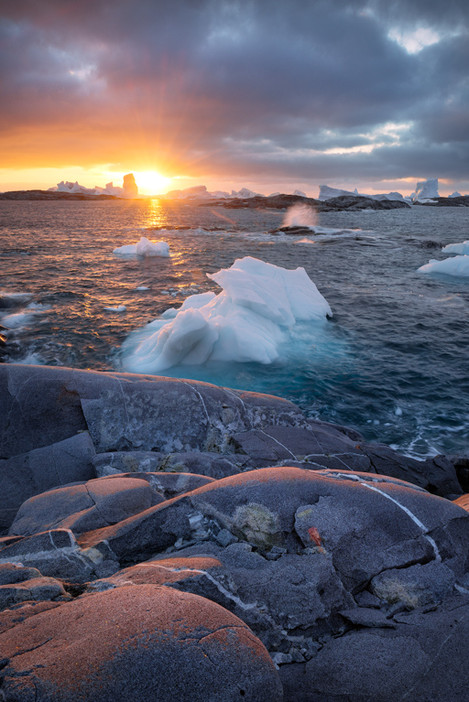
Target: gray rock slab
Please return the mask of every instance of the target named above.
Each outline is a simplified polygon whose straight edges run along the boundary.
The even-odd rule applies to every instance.
[[[350,702],[409,700],[420,702],[451,700],[455,702],[465,702],[469,685],[469,672],[460,654],[467,649],[469,637],[469,599],[461,596],[449,599],[443,605],[431,611],[416,610],[394,618],[402,625],[393,629],[371,630],[367,629],[350,631],[338,639],[331,638],[304,667],[282,666],[279,672],[284,686],[284,701],[305,700],[309,702],[336,702],[340,699],[346,699]]]
[[[47,491],[28,500],[21,506],[9,531],[10,534],[30,535],[55,528],[65,527],[70,529],[76,534],[110,525],[123,520],[132,515],[145,510],[154,504],[164,501],[164,498],[153,491],[147,481],[136,478],[125,479],[117,476],[114,480],[96,479],[80,484]]]
[[[200,474],[217,479],[238,473],[250,464],[246,457],[233,454],[221,455],[223,454],[198,451],[171,453],[165,453],[149,451],[119,451],[98,454],[93,461],[98,478],[120,473],[135,472],[178,472]]]
[[[33,496],[57,486],[77,481],[82,481],[96,477],[92,462],[95,451],[88,432],[85,431],[51,445],[31,450],[27,453],[17,455],[5,460],[0,460],[0,484],[2,491],[2,500],[0,508],[0,529],[8,528],[12,522],[20,506],[24,501]]]
[[[40,576],[32,579],[12,584],[8,584],[0,585],[0,609],[5,609],[13,606],[25,601],[30,601],[53,600],[57,598],[67,598],[68,596],[61,582],[54,578]]]
[[[340,458],[343,454],[350,455],[351,459],[359,460],[362,467],[369,467],[369,461],[356,446],[355,442],[334,428],[311,424],[307,427],[271,425],[234,434],[232,440],[236,450],[246,454],[259,466],[270,465],[289,459],[295,461],[301,461],[307,457],[312,463],[316,462],[321,466],[320,459],[326,457],[330,460],[337,457],[338,463],[326,467],[343,468],[349,468]]]
[[[433,561],[425,564],[418,564],[404,568],[386,570],[373,578],[370,584],[370,589],[375,595],[391,604],[396,603],[403,603],[409,610],[440,602],[452,591],[456,580],[454,572],[441,563]]]
[[[198,596],[152,585],[140,585],[121,588],[84,597],[51,610],[37,614],[0,635],[0,646],[3,656],[9,659],[4,669],[2,692],[5,702],[16,700],[43,702],[55,700],[70,702],[82,699],[110,702],[121,699],[131,702],[146,702],[150,699],[157,699],[161,702],[205,702],[210,699],[222,702],[232,702],[241,698],[255,702],[281,702],[282,690],[275,667],[262,644],[242,621],[216,604]]]
[[[460,494],[462,490],[457,477],[456,470],[453,463],[441,456],[429,459],[425,461],[420,461],[401,455],[387,446],[380,444],[374,444],[362,442],[360,445],[365,454],[369,457],[373,470],[377,473],[391,476],[405,480],[422,487],[435,494],[442,496],[451,496]]]
[[[250,465],[250,461],[246,460],[246,457],[235,454],[229,454],[223,455],[218,453],[202,452],[192,452],[183,452],[166,455],[159,470],[200,474],[216,479],[219,479],[236,474],[243,470]]]
[[[19,583],[33,578],[40,577],[40,573],[37,569],[25,567],[21,564],[7,563],[0,564],[0,585]]]
[[[91,551],[86,554],[81,551],[72,532],[68,529],[57,529],[47,531],[24,538],[0,550],[0,564],[11,563],[20,564],[38,569],[42,575],[58,578],[74,582],[85,582],[95,577],[103,576],[117,570],[116,564],[114,564],[101,553]],[[111,572],[100,572],[107,569]]]
[[[154,472],[159,471],[166,455],[159,452],[147,451],[132,451],[120,451],[99,453],[94,457],[93,462],[97,477],[103,477],[122,473],[145,472]]]
[[[62,369],[48,369],[38,366],[3,364],[0,367],[0,444],[1,458],[6,458],[61,441],[87,429],[80,403],[79,394],[73,389],[67,389],[63,381],[73,373]]]

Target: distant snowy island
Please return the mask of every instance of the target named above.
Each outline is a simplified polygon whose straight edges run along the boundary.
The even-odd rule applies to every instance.
[[[58,200],[142,199],[157,198],[168,201],[200,205],[214,204],[230,208],[264,208],[285,209],[298,202],[312,206],[318,211],[351,210],[374,210],[402,208],[417,205],[444,206],[456,207],[469,206],[469,196],[454,192],[449,197],[440,197],[438,178],[431,178],[417,182],[415,191],[406,197],[398,192],[375,194],[359,193],[357,188],[351,191],[320,184],[318,198],[308,197],[303,191],[296,190],[291,194],[276,192],[269,195],[258,193],[244,187],[237,191],[209,191],[205,185],[201,185],[148,196],[139,194],[135,176],[131,173],[124,176],[122,187],[116,186],[111,182],[102,187],[89,188],[73,181],[62,181],[55,186],[45,190],[8,191],[0,194],[0,199],[9,200]]]

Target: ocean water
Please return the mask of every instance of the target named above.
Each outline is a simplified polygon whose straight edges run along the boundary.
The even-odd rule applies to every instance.
[[[443,259],[442,246],[469,239],[468,209],[419,207],[379,212],[319,213],[315,219],[322,233],[308,236],[275,235],[268,233],[282,224],[284,212],[166,204],[155,201],[62,202],[0,201],[0,294],[29,293],[16,307],[0,309],[0,324],[8,325],[8,360],[104,370],[122,369],[121,346],[130,333],[159,316],[164,310],[180,304],[191,294],[220,289],[205,275],[230,266],[239,257],[250,256],[291,269],[302,265],[332,307],[334,317],[325,324],[324,333],[312,340],[306,327],[297,328],[278,361],[269,365],[247,363],[173,367],[163,374],[200,379],[223,385],[281,395],[299,404],[311,416],[353,426],[371,440],[379,440],[415,457],[469,451],[469,278],[420,274],[417,269],[432,258]],[[136,243],[143,236],[169,243],[171,257],[120,258],[111,253],[119,246]]]

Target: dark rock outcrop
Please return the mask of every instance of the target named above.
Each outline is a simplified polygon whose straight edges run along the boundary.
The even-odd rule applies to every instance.
[[[346,210],[355,211],[366,209],[381,210],[386,210],[411,207],[408,203],[402,200],[379,200],[357,195],[351,195],[341,196],[324,201],[297,195],[280,194],[269,196],[257,196],[246,198],[232,198],[213,201],[202,201],[200,205],[222,206],[229,209],[247,208],[252,209],[285,209],[299,203],[309,206],[319,212],[338,211]]]
[[[466,459],[438,457],[418,462],[379,444],[368,443],[353,429],[309,419],[296,407],[283,399],[184,380],[7,364],[0,367],[0,485],[3,496],[1,520],[9,535],[0,537],[0,695],[5,701],[72,702],[83,700],[234,700],[238,698],[292,702],[390,702],[399,699],[466,702],[469,682],[465,653],[469,640],[469,513],[462,483],[466,478]]]

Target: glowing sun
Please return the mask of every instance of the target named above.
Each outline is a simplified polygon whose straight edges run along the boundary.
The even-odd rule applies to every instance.
[[[140,194],[157,195],[165,190],[170,182],[170,179],[162,175],[156,171],[149,170],[147,171],[140,171],[134,172],[135,180]]]

